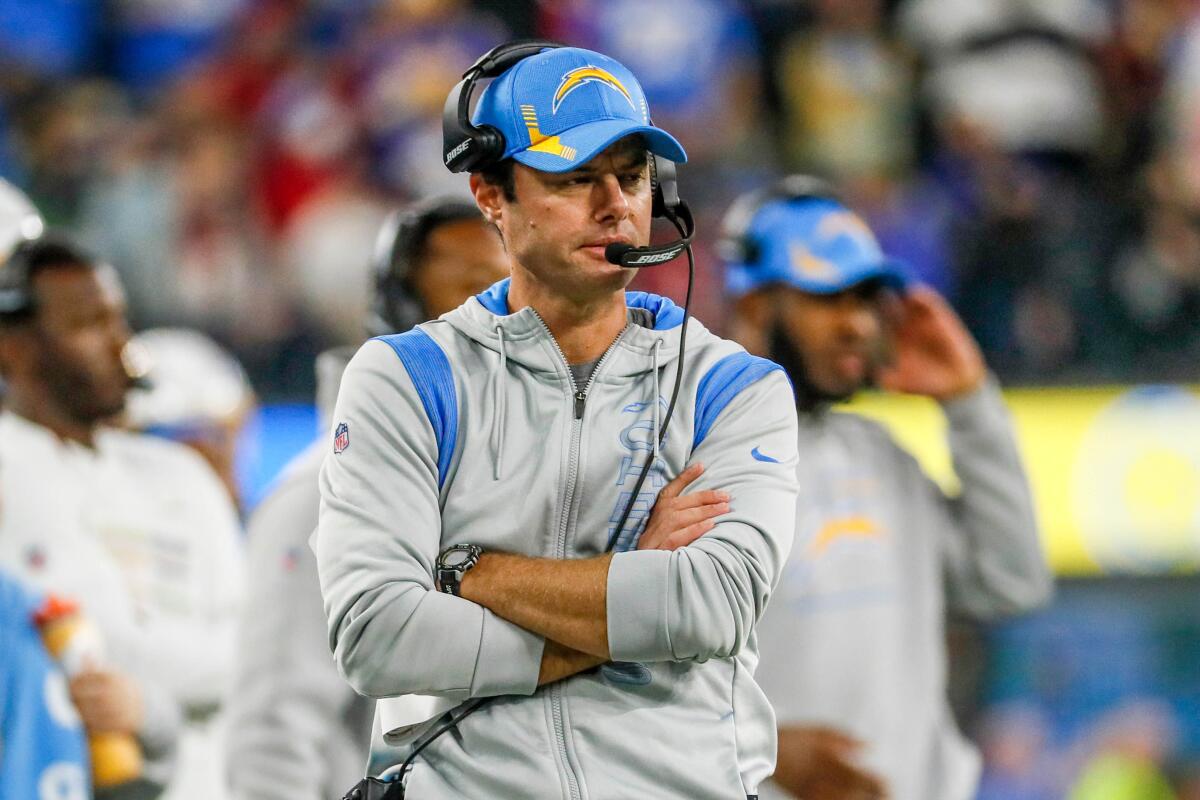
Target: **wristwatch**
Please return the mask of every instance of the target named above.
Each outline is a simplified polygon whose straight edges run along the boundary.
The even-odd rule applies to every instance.
[[[458,544],[445,549],[439,556],[436,563],[435,574],[439,591],[457,596],[460,594],[460,583],[465,573],[476,565],[483,553],[483,549],[477,545],[467,544]]]

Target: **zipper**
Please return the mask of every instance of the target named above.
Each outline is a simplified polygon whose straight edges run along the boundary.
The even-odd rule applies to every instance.
[[[567,376],[572,390],[574,414],[574,420],[582,420],[587,394],[601,368],[631,325],[628,322],[597,362],[586,383],[582,389],[577,386],[567,358],[542,317],[530,306],[530,310],[542,326],[566,369]]]
[[[574,416],[569,454],[569,469],[567,481],[566,504],[563,510],[555,547],[555,558],[564,559],[570,516],[577,490],[579,453],[582,436],[582,421],[588,392],[601,369],[629,327],[628,322],[595,365],[584,387],[577,386],[567,358],[545,322],[535,310],[531,308],[535,317],[542,326],[564,365],[571,388]],[[558,760],[567,780],[571,800],[582,800],[582,793],[567,748],[563,717],[563,691],[561,682],[550,687],[549,696]]]

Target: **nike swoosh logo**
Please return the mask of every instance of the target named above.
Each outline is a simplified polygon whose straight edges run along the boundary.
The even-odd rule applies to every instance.
[[[781,463],[779,460],[764,454],[760,451],[758,447],[752,448],[751,454],[753,458],[762,462],[771,463]]]

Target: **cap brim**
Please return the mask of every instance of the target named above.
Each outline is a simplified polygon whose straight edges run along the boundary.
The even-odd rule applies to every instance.
[[[567,172],[578,168],[590,161],[619,139],[634,134],[639,134],[643,137],[650,152],[677,163],[686,163],[687,155],[681,144],[667,132],[654,126],[637,125],[627,120],[609,119],[581,124],[558,135],[557,149],[566,149],[571,157],[554,153],[544,146],[539,149],[526,148],[511,155],[514,160],[536,170],[555,173]]]
[[[909,285],[906,268],[899,262],[890,258],[878,263],[849,271],[834,281],[808,281],[794,276],[788,282],[803,291],[815,294],[833,294],[846,291],[867,282],[877,281],[886,288],[903,294]]]
[[[850,271],[831,281],[806,280],[793,274],[739,264],[728,266],[726,276],[726,293],[735,299],[770,285],[790,286],[807,294],[830,295],[846,291],[867,282],[878,281],[882,286],[901,294],[906,292],[910,284],[906,267],[902,262],[887,259],[877,264]]]

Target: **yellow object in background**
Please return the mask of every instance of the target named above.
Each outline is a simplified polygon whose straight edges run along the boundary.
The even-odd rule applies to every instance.
[[[58,660],[67,674],[72,677],[84,669],[95,668],[102,659],[99,633],[84,617],[73,602],[52,595],[37,613],[37,620],[47,651]],[[141,749],[134,736],[125,733],[107,732],[91,732],[88,737],[93,784],[97,789],[107,789],[128,783],[140,777],[143,769],[143,759]]]
[[[1192,387],[1152,386],[1144,387],[1015,389],[1005,392],[1034,494],[1047,557],[1056,573],[1065,576],[1190,573],[1200,568],[1200,394]],[[930,476],[952,494],[958,491],[946,441],[946,424],[937,404],[925,398],[867,393],[844,408],[881,421],[892,433],[898,443],[914,455]]]

